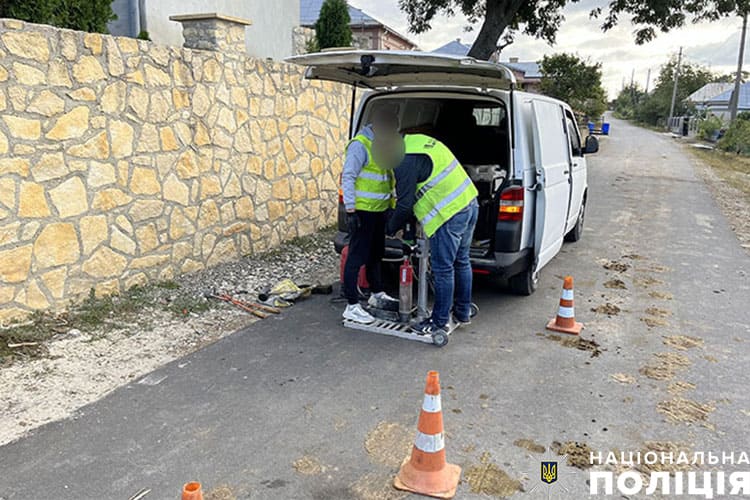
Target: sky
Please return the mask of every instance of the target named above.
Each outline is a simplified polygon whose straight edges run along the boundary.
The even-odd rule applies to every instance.
[[[724,74],[736,71],[737,59],[742,21],[738,16],[711,23],[689,24],[682,28],[668,33],[658,33],[656,40],[641,46],[635,44],[633,33],[634,29],[628,20],[623,19],[617,27],[605,33],[600,30],[601,19],[589,19],[589,12],[594,7],[608,5],[608,0],[583,0],[564,9],[566,19],[558,33],[554,48],[545,42],[523,35],[517,36],[515,43],[505,49],[500,59],[505,62],[511,57],[517,57],[522,61],[540,60],[543,55],[561,52],[573,53],[592,62],[602,62],[603,83],[612,99],[623,85],[623,77],[629,82],[632,74],[641,88],[646,86],[649,68],[651,72],[650,87],[652,89],[661,66],[683,46],[683,56],[688,62],[700,64],[715,72]],[[432,23],[432,31],[419,35],[409,33],[405,14],[398,9],[398,0],[350,0],[350,4],[361,9],[403,34],[418,44],[420,49],[430,51],[458,38],[464,43],[472,44],[479,26],[473,32],[464,30],[470,24],[462,15],[450,18],[441,16]],[[746,50],[746,65],[750,60],[750,50]]]

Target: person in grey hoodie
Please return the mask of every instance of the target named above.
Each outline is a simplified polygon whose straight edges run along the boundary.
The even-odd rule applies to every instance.
[[[394,184],[392,172],[379,167],[373,159],[372,146],[379,128],[390,130],[395,125],[391,122],[395,116],[392,110],[375,110],[372,118],[372,122],[361,129],[348,145],[342,175],[342,188],[344,205],[347,215],[347,227],[350,239],[347,259],[344,270],[344,294],[348,303],[343,315],[344,319],[366,324],[371,323],[376,319],[360,305],[357,286],[359,271],[362,265],[366,266],[366,273],[371,293],[368,303],[373,306],[382,301],[396,301],[382,290],[381,263],[384,254],[385,238],[386,212],[392,205]]]

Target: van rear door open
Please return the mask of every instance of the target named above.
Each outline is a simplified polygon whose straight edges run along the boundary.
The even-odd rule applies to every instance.
[[[558,103],[533,99],[532,104],[533,146],[536,175],[535,234],[534,242],[535,270],[539,270],[557,254],[563,243],[570,193],[570,168],[567,136],[563,127],[565,122],[562,108]]]

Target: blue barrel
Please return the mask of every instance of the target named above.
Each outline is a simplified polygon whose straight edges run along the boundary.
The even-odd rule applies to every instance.
[[[595,124],[592,122],[588,122],[587,127],[588,125],[589,134],[593,134],[594,132]]]
[[[603,123],[602,126],[602,134],[605,135],[609,135],[610,125],[609,123]]]

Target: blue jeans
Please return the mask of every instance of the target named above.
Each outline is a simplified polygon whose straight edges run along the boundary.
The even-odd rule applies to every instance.
[[[455,316],[460,320],[467,320],[470,316],[470,309],[472,289],[472,271],[470,261],[470,247],[478,216],[478,204],[476,199],[463,210],[444,223],[430,239],[430,261],[434,283],[435,293],[435,299],[431,318],[436,325],[443,327],[448,323],[452,305]]]

